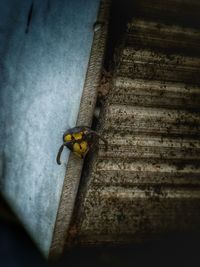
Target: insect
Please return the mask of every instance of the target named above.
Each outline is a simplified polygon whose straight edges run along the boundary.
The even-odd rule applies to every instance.
[[[100,139],[105,143],[106,147],[106,150],[108,144],[106,140],[96,132],[90,129],[89,127],[85,126],[78,126],[80,127],[75,127],[67,130],[63,135],[63,143],[59,149],[56,160],[59,165],[61,164],[60,158],[63,150],[65,146],[69,149],[76,155],[81,158],[84,158],[90,149],[95,143],[96,145],[97,140]]]

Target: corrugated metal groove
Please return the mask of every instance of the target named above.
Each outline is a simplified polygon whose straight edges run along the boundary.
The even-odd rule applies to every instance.
[[[167,25],[160,23],[151,21],[147,21],[140,19],[133,19],[128,25],[126,40],[126,44],[129,46],[132,45],[140,47],[146,47],[154,49],[162,50],[164,49],[168,51],[168,54],[173,48],[173,52],[175,49],[178,53],[183,52],[187,53],[185,54],[197,53],[198,56],[200,56],[200,35],[199,31],[191,28],[184,28],[176,25]]]

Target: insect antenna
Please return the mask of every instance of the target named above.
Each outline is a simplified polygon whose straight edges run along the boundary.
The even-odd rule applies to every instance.
[[[63,143],[59,149],[56,159],[57,164],[60,165],[61,165],[60,157],[61,157],[62,152],[65,145],[65,143]]]

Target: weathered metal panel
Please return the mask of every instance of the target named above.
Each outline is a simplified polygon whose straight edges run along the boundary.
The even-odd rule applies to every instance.
[[[128,25],[128,29],[121,42],[124,46],[119,54],[112,79],[112,86],[103,106],[99,122],[99,130],[108,141],[108,149],[100,142],[98,151],[93,153],[90,162],[86,166],[76,210],[69,233],[76,243],[119,243],[139,240],[167,232],[191,230],[199,231],[200,219],[200,90],[199,84],[200,78],[199,41],[199,31],[177,26],[162,25],[162,29],[156,26],[157,21],[150,23],[133,19]],[[191,55],[188,49],[191,45],[196,54]],[[144,41],[141,45],[141,35]],[[177,49],[180,44],[181,50]],[[173,49],[170,53],[169,48]],[[177,40],[173,40],[177,36]]]

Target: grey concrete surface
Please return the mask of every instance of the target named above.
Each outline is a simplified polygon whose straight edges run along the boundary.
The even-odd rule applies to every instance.
[[[58,166],[55,160],[57,152],[62,140],[62,134],[66,129],[75,125],[76,121],[93,38],[93,27],[97,14],[99,0],[58,0],[32,1],[28,0],[18,1],[12,0],[2,1],[0,3],[0,74],[0,136],[1,140],[0,149],[0,191],[13,209],[44,254],[48,254],[50,245],[65,172],[66,163]],[[62,162],[67,163],[69,152],[65,151],[62,156]]]

